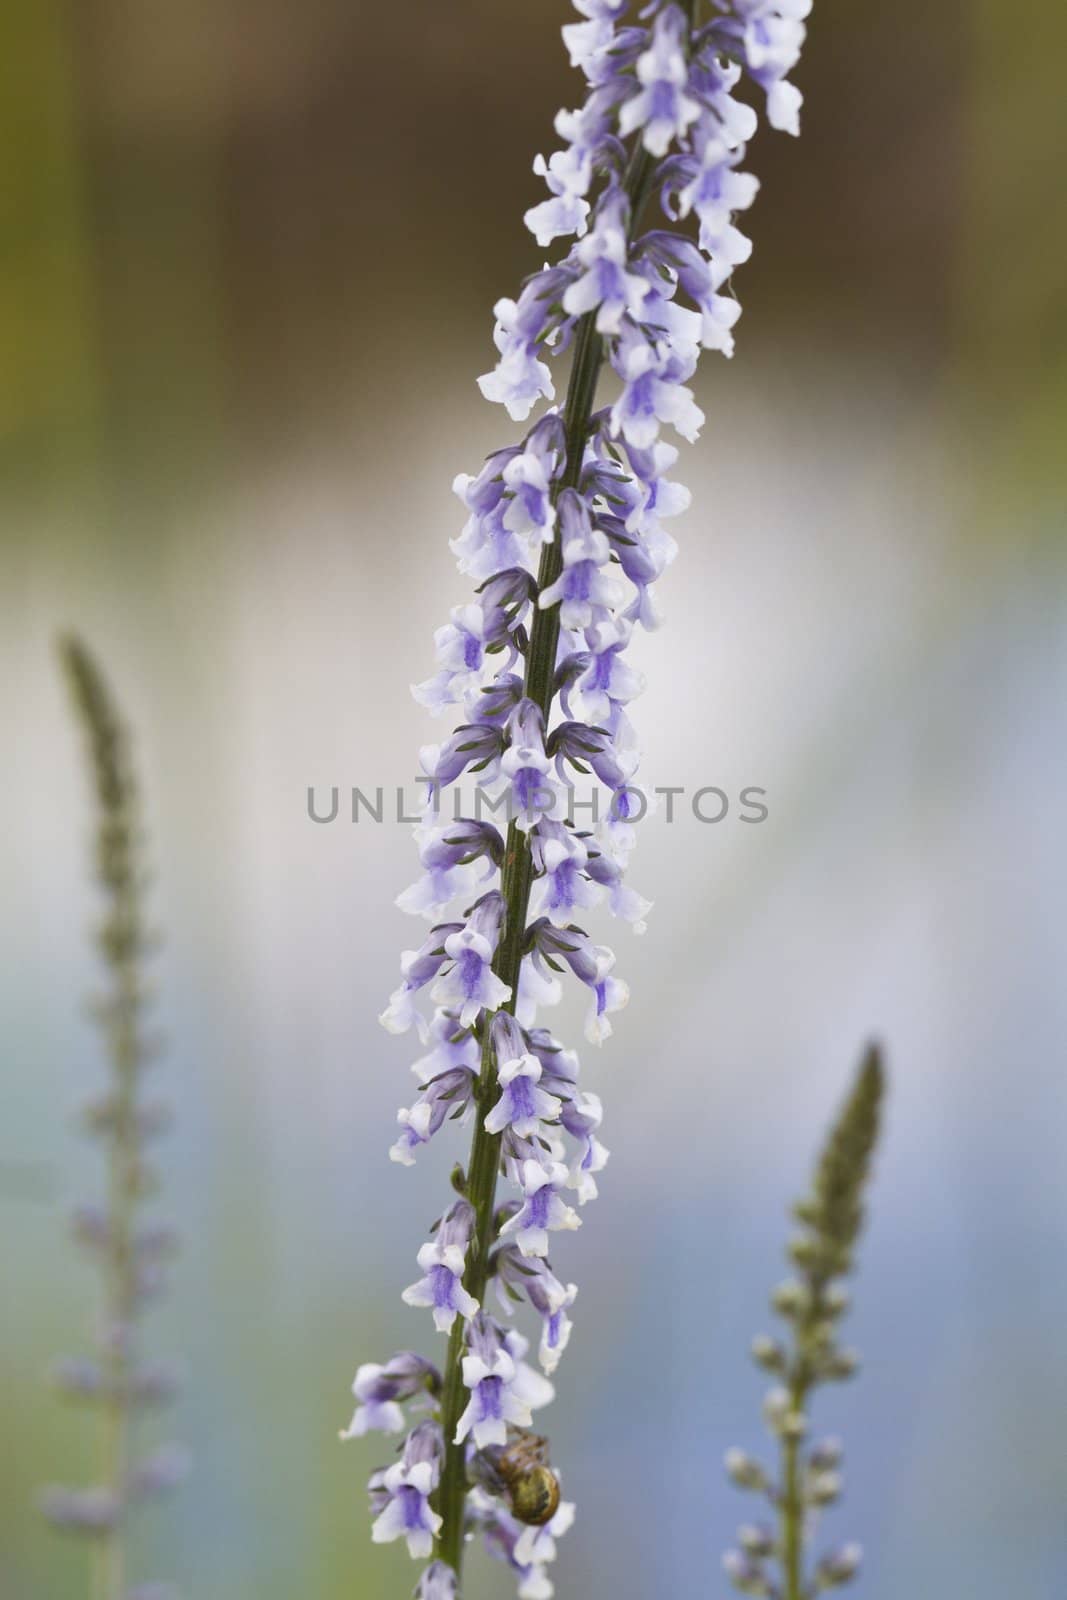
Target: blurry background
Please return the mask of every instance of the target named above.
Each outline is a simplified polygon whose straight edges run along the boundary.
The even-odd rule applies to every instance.
[[[431,628],[466,594],[446,546],[461,521],[448,484],[517,431],[477,397],[473,379],[491,363],[490,304],[540,261],[521,224],[554,110],[579,94],[557,40],[564,4],[239,0],[6,0],[0,44],[0,690],[4,703],[0,1140],[0,1594],[7,1600],[68,1600],[85,1593],[83,1551],[47,1532],[32,1508],[37,1484],[90,1474],[91,1427],[45,1388],[51,1354],[84,1350],[96,1286],[65,1232],[69,1205],[99,1188],[97,1154],[74,1138],[68,1113],[103,1073],[80,1003],[90,984],[87,790],[52,651],[56,629],[75,624],[99,652],[138,731],[167,946],[159,968],[171,1048],[159,1075],[179,1114],[165,1153],[167,1206],[186,1236],[170,1299],[151,1319],[152,1349],[183,1354],[191,1377],[173,1429],[195,1452],[195,1474],[167,1511],[143,1519],[144,1571],[175,1576],[191,1600],[397,1600],[413,1580],[404,1554],[370,1547],[362,1485],[382,1446],[336,1444],[356,1363],[433,1337],[397,1299],[465,1136],[406,1173],[385,1159],[411,1053],[374,1023],[414,929],[391,903],[415,872],[407,828],[308,822],[306,787],[405,783],[429,727],[406,688],[431,670]],[[644,942],[618,937],[632,1007],[586,1074],[605,1099],[612,1162],[582,1233],[554,1253],[582,1293],[551,1432],[580,1516],[557,1570],[559,1596],[722,1595],[719,1554],[751,1506],[722,1482],[726,1446],[760,1447],[760,1382],[744,1355],[779,1269],[785,1212],[868,1032],[888,1044],[894,1091],[851,1335],[867,1357],[863,1381],[822,1401],[818,1421],[850,1445],[849,1499],[828,1530],[866,1544],[865,1596],[1049,1600],[1067,1587],[1064,1320],[1067,1316],[1065,647],[1063,60],[1067,20],[1053,0],[900,0],[892,7],[819,0],[799,81],[807,97],[802,141],[760,136],[751,163],[762,176],[736,361],[705,358],[698,397],[710,421],[681,471],[696,496],[662,600],[668,626],[639,647],[651,687],[637,707],[650,783],[767,788],[765,825],[646,822],[632,880],[657,903]],[[477,1559],[469,1600],[510,1593],[507,1575]]]

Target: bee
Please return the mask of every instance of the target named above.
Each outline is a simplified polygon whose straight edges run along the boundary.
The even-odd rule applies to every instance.
[[[496,1468],[507,1489],[512,1512],[523,1523],[536,1526],[544,1525],[555,1515],[560,1503],[560,1484],[549,1463],[549,1444],[545,1438],[522,1432],[504,1448],[495,1462]]]

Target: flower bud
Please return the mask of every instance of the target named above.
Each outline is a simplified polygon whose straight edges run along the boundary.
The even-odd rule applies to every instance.
[[[755,1491],[766,1490],[769,1486],[769,1481],[762,1466],[744,1451],[735,1448],[727,1451],[725,1458],[725,1466],[728,1475],[738,1488]]]
[[[809,1475],[805,1491],[808,1502],[814,1506],[826,1506],[834,1503],[840,1496],[843,1485],[841,1476],[832,1470]]]
[[[775,1534],[768,1524],[745,1524],[738,1529],[738,1541],[745,1553],[751,1558],[759,1560],[768,1558],[773,1554],[775,1547]]]
[[[778,1341],[767,1335],[759,1335],[752,1341],[751,1352],[753,1360],[766,1371],[776,1373],[784,1372],[787,1360],[784,1348]]]
[[[852,1349],[840,1349],[832,1352],[823,1368],[824,1376],[830,1381],[844,1381],[854,1376],[859,1371],[860,1361],[858,1352]]]
[[[850,1543],[824,1556],[816,1568],[815,1581],[817,1591],[846,1585],[858,1573],[862,1560],[862,1547],[856,1543]]]
[[[817,1441],[812,1447],[808,1459],[811,1471],[834,1471],[841,1465],[844,1455],[843,1441],[834,1436],[829,1436]]]
[[[723,1560],[724,1570],[734,1587],[743,1594],[759,1596],[770,1596],[774,1592],[766,1574],[758,1562],[751,1560],[741,1551],[732,1550],[725,1553]]]
[[[772,1297],[772,1308],[784,1317],[792,1319],[801,1316],[807,1309],[810,1303],[810,1293],[799,1280],[789,1279],[782,1282],[775,1290]]]

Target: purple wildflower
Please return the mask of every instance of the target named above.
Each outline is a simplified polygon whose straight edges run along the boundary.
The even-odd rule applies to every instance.
[[[639,755],[629,710],[645,686],[629,655],[635,629],[658,625],[656,589],[678,548],[664,524],[688,507],[689,492],[672,477],[679,455],[666,430],[693,441],[705,420],[690,385],[703,349],[731,355],[740,311],[729,281],[752,248],[736,219],[752,205],[758,185],[744,164],[758,116],[736,91],[745,74],[764,91],[770,124],[795,130],[799,93],[789,84],[811,0],[575,1],[578,19],[562,31],[570,60],[586,82],[583,103],[556,116],[559,147],[536,156],[548,196],[526,213],[527,227],[552,259],[495,307],[496,366],[478,380],[483,394],[525,425],[521,435],[453,484],[467,520],[451,546],[474,589],[436,633],[434,670],[414,694],[436,716],[451,710],[457,731],[419,754],[428,800],[415,834],[422,872],[397,903],[435,922],[422,946],[402,956],[402,980],[381,1019],[390,1032],[416,1028],[427,1049],[414,1066],[419,1094],[402,1112],[393,1157],[404,1165],[452,1119],[472,1122],[471,1162],[452,1173],[459,1198],[417,1255],[422,1276],[403,1295],[452,1334],[448,1371],[432,1406],[441,1428],[438,1501],[443,1520],[420,1600],[454,1600],[466,1534],[478,1528],[517,1575],[523,1600],[542,1600],[553,1592],[546,1568],[569,1516],[561,1510],[547,1530],[523,1529],[506,1503],[490,1457],[551,1393],[521,1360],[526,1341],[485,1312],[491,1277],[509,1306],[525,1300],[539,1322],[541,1366],[554,1372],[570,1335],[576,1287],[557,1276],[547,1260],[551,1236],[573,1230],[606,1162],[600,1100],[580,1087],[580,1062],[537,1022],[570,974],[588,990],[587,1038],[601,1043],[628,997],[611,949],[579,924],[605,909],[640,933],[651,905],[626,880],[644,795],[635,786]],[[372,1480],[377,1524],[395,1538],[411,1527],[420,1551],[430,1543],[422,1486],[402,1463]],[[361,1368],[360,1427],[395,1426],[405,1404],[426,1402],[426,1387],[402,1395],[388,1367]],[[444,816],[441,791],[475,778],[501,825]],[[606,812],[585,829],[571,820],[575,773],[591,775],[610,797]],[[534,408],[555,398],[554,362],[566,352],[575,362],[564,405]],[[612,399],[595,400],[601,365],[618,381]],[[497,1200],[499,1172],[511,1191]]]
[[[402,1298],[407,1305],[431,1308],[437,1332],[449,1333],[457,1314],[469,1322],[477,1313],[480,1305],[462,1286],[466,1254],[475,1214],[467,1202],[458,1200],[440,1222],[435,1238],[421,1247],[416,1260],[425,1276],[403,1292]]]
[[[445,1563],[440,1561],[434,1561],[423,1571],[415,1592],[414,1600],[456,1600],[457,1592],[457,1581],[455,1571]]]
[[[372,1528],[372,1540],[376,1543],[388,1543],[400,1538],[405,1539],[409,1553],[415,1559],[430,1557],[434,1539],[441,1525],[441,1518],[430,1506],[430,1497],[438,1484],[440,1473],[440,1429],[436,1423],[421,1423],[408,1437],[401,1460],[376,1476],[377,1483],[372,1482],[372,1497],[376,1500],[377,1512]]]
[[[471,1397],[457,1425],[456,1440],[461,1443],[470,1434],[477,1449],[506,1443],[509,1427],[526,1427],[531,1423],[533,1410],[549,1403],[555,1394],[552,1385],[521,1359],[528,1347],[526,1340],[513,1331],[504,1334],[492,1319],[482,1316],[472,1323],[468,1333],[468,1353],[463,1359],[463,1382]]]

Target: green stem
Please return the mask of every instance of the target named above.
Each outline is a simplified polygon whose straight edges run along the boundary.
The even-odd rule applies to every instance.
[[[475,1097],[476,1118],[466,1182],[466,1196],[476,1214],[463,1286],[481,1303],[484,1299],[494,1234],[495,1193],[502,1135],[489,1135],[483,1127],[484,1115],[496,1097],[496,1068],[486,1030]],[[464,1511],[467,1490],[465,1446],[454,1442],[457,1424],[467,1401],[461,1368],[465,1335],[463,1320],[457,1317],[452,1328],[447,1352],[441,1412],[446,1451],[436,1505],[443,1520],[435,1554],[461,1575]],[[563,414],[567,458],[554,495],[579,484],[604,351],[592,312],[580,320]],[[530,895],[534,874],[529,838],[514,822],[509,825],[501,885],[505,906],[504,924],[493,968],[512,994],[503,1009],[514,1011],[522,960]],[[526,657],[524,694],[540,708],[547,724],[552,703],[560,627],[559,606],[535,610]],[[654,169],[651,159],[640,145],[634,151],[625,187],[631,205],[631,237],[644,207]],[[562,546],[558,537],[543,547],[537,581],[539,592],[556,583],[562,568]]]
[[[803,1437],[789,1429],[782,1438],[781,1457],[781,1491],[779,1503],[779,1544],[783,1581],[782,1600],[808,1600],[805,1576],[806,1531],[802,1455]],[[794,1353],[788,1381],[790,1416],[803,1417],[817,1379],[817,1367],[813,1355],[813,1343],[817,1330],[825,1318],[825,1295],[829,1279],[824,1272],[817,1270],[807,1274],[808,1301],[806,1311],[796,1324]]]
[[[142,1029],[143,994],[139,979],[140,959],[145,949],[141,904],[139,809],[127,735],[112,700],[109,688],[89,653],[75,636],[64,636],[59,645],[76,712],[86,734],[97,809],[95,853],[97,877],[106,897],[106,910],[96,936],[111,981],[100,1018],[112,1074],[107,1121],[99,1130],[107,1139],[107,1234],[102,1256],[102,1335],[99,1356],[105,1391],[101,1396],[98,1442],[99,1484],[116,1507],[113,1524],[93,1540],[91,1583],[93,1600],[124,1600],[127,1593],[126,1503],[130,1461],[130,1392],[135,1358],[130,1344],[139,1301],[135,1216],[145,1188],[138,1109],[139,1078],[148,1056]]]
[[[801,1479],[801,1440],[791,1433],[784,1438],[782,1446],[782,1489],[780,1505],[780,1544],[784,1583],[783,1600],[804,1600],[804,1508]],[[806,1399],[807,1385],[796,1378],[790,1388],[790,1411],[802,1414]]]
[[[494,1230],[495,1193],[502,1135],[489,1135],[483,1127],[484,1115],[496,1098],[496,1070],[486,1029],[475,1096],[476,1115],[465,1193],[476,1214],[463,1286],[480,1303],[484,1301]],[[467,1400],[461,1372],[466,1326],[458,1316],[453,1323],[447,1352],[441,1412],[445,1446],[444,1465],[435,1504],[443,1522],[434,1553],[461,1575],[464,1514],[467,1489],[465,1445],[455,1444],[456,1427]],[[565,489],[578,487],[604,353],[603,339],[596,330],[594,312],[579,321],[563,416],[566,445],[565,469],[554,489],[554,499]],[[512,994],[504,1009],[514,1012],[534,873],[529,837],[513,823],[509,825],[501,885],[505,906],[504,926],[494,961],[494,970]],[[547,724],[553,698],[560,625],[558,605],[535,610],[526,657],[524,694],[539,707]],[[629,238],[634,238],[651,186],[656,166],[638,138],[632,152],[624,186],[630,205]],[[537,579],[539,592],[556,583],[562,569],[562,548],[558,537],[543,547]],[[683,0],[690,27],[694,27],[699,0]]]
[[[134,1215],[139,1185],[137,1110],[137,1081],[141,1054],[139,1032],[139,1002],[136,970],[131,960],[125,958],[117,967],[115,996],[116,1010],[112,1047],[117,1086],[114,1129],[111,1146],[109,1180],[109,1249],[105,1287],[105,1329],[113,1336],[104,1361],[110,1392],[102,1407],[100,1435],[101,1485],[112,1494],[119,1509],[115,1524],[96,1541],[93,1582],[95,1600],[124,1600],[127,1585],[124,1510],[125,1487],[129,1469],[129,1405],[127,1396],[133,1362],[128,1344],[135,1307]],[[119,920],[134,913],[128,888],[119,889],[115,908]]]

